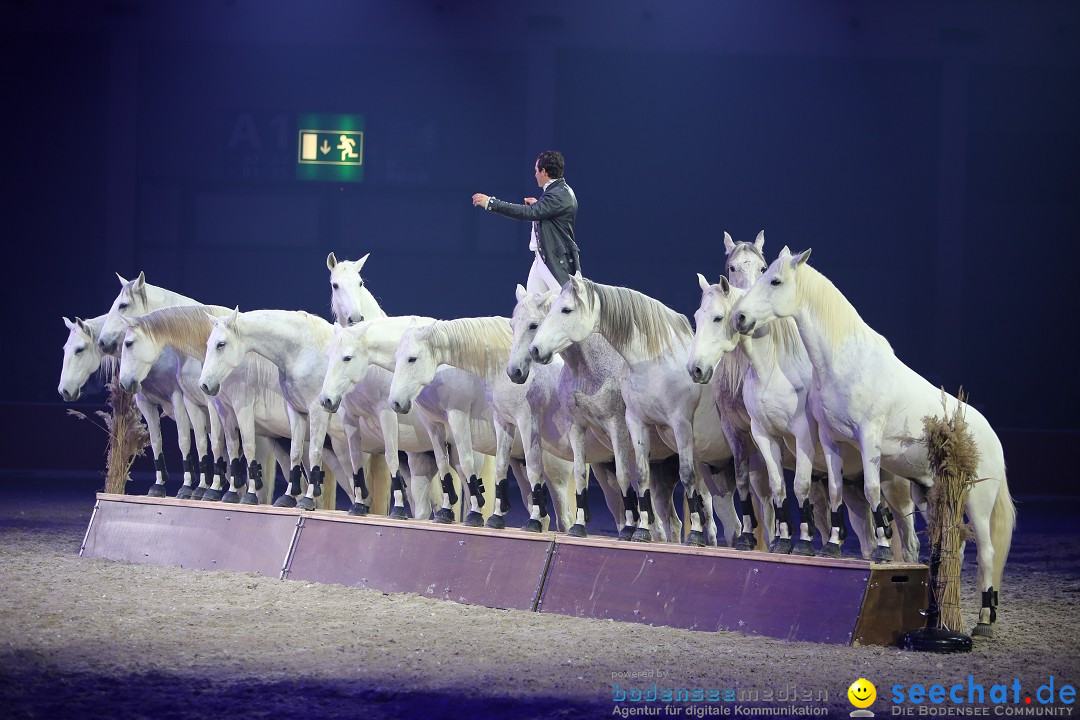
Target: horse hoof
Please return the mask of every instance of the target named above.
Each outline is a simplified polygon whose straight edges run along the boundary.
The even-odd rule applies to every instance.
[[[971,633],[971,637],[977,637],[994,638],[994,633],[993,627],[991,624],[979,622],[973,629]]]
[[[840,544],[829,542],[824,545],[820,553],[821,556],[836,558],[842,557],[842,554]]]
[[[240,501],[241,504],[250,505],[258,505],[259,501],[257,495],[252,492],[246,492]]]
[[[617,539],[621,541],[632,541],[636,528],[632,526],[626,525],[620,531]]]
[[[209,502],[213,502],[220,501],[223,495],[221,491],[213,489],[207,489],[202,495],[201,500]]]
[[[433,521],[442,524],[450,524],[455,522],[455,518],[454,511],[449,508],[441,508],[434,514]]]
[[[770,548],[770,553],[789,554],[792,549],[792,541],[788,538],[775,538]]]
[[[496,529],[500,530],[505,529],[505,522],[503,516],[495,514],[493,514],[486,520],[485,527],[492,529]]]
[[[405,520],[409,517],[404,506],[395,506],[391,508],[389,515],[391,519],[401,520]]]
[[[192,494],[192,487],[185,485],[181,485],[175,496],[178,499],[187,499],[191,498]]]
[[[366,516],[370,511],[370,507],[367,505],[362,503],[354,502],[348,511],[347,515],[356,516]],[[403,516],[404,514],[404,508],[401,509]]]
[[[302,510],[311,511],[315,509],[315,503],[314,499],[306,496],[301,497],[297,503],[297,507]]]
[[[152,497],[165,497],[166,495],[164,485],[156,483],[151,485],[147,493],[147,496]]]
[[[813,557],[815,553],[812,543],[807,540],[799,539],[794,544],[791,551],[792,555],[808,557]]]
[[[642,542],[646,543],[651,542],[651,534],[649,530],[645,528],[638,528],[633,531],[631,538],[630,537],[631,542]]]
[[[530,518],[522,528],[522,530],[529,532],[538,533],[542,532],[542,525],[540,521],[536,519]]]
[[[484,521],[482,514],[475,511],[468,512],[463,520],[463,525],[470,527],[483,527]]]
[[[297,506],[296,500],[292,495],[285,494],[280,497],[273,503],[273,507],[286,508],[293,508]]]
[[[893,555],[890,547],[886,546],[877,546],[872,553],[871,558],[872,562],[878,563],[893,562]]]
[[[567,530],[567,535],[582,538],[587,537],[587,534],[585,526],[581,524],[575,524]]]
[[[231,490],[230,490],[224,494],[221,499],[221,502],[226,503],[240,503],[240,498],[239,494]]]
[[[196,487],[191,492],[189,498],[193,500],[202,500],[205,493],[207,489]]]
[[[742,532],[736,539],[733,546],[735,550],[746,551],[751,551],[755,549],[758,542],[752,533]]]
[[[691,531],[686,538],[683,545],[694,547],[705,547],[707,544],[704,534],[700,531]]]

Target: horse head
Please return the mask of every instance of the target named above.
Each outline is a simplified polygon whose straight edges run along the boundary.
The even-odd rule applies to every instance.
[[[100,328],[104,316],[88,322],[78,318],[73,322],[66,317],[62,318],[69,331],[68,337],[63,347],[64,352],[62,369],[58,391],[65,401],[70,402],[77,400],[81,395],[83,386],[92,374],[101,367],[102,353],[97,344],[97,332],[94,326]]]
[[[785,245],[777,258],[736,304],[732,312],[734,327],[739,333],[749,334],[757,327],[778,317],[791,317],[797,312],[799,304],[797,280],[797,269],[808,260],[811,253],[810,249],[794,256]]]
[[[571,345],[582,341],[597,328],[599,321],[599,304],[595,295],[590,292],[585,280],[579,272],[572,276],[552,302],[549,311],[540,324],[530,346],[530,353],[534,361],[546,364],[550,362],[554,354],[563,350]]]
[[[506,371],[510,379],[517,384],[523,384],[528,378],[533,359],[530,349],[540,324],[546,316],[555,297],[556,291],[550,290],[543,293],[529,293],[519,284],[516,289],[517,302],[511,320],[513,339]]]
[[[735,243],[727,232],[724,233],[724,241],[727,258],[727,277],[730,283],[737,288],[748,289],[767,269],[768,264],[763,253],[764,237],[763,229],[758,235],[754,243],[741,242]]]
[[[207,395],[214,396],[220,392],[221,383],[243,360],[248,348],[239,329],[240,312],[238,306],[229,314],[221,317],[206,313],[212,324],[212,328],[206,342],[206,351],[199,382],[200,387]]]
[[[437,367],[427,340],[433,326],[413,327],[404,333],[395,355],[395,367],[389,395],[389,403],[397,413],[406,414],[411,410],[413,402],[423,387],[433,380]]]
[[[141,316],[147,312],[147,301],[145,276],[144,272],[140,272],[136,279],[129,281],[117,274],[122,286],[120,292],[112,304],[101,329],[98,339],[99,346],[104,353],[111,354],[116,352],[120,341],[127,329],[122,319]]]
[[[366,288],[364,279],[361,274],[361,270],[369,257],[370,253],[355,261],[338,261],[334,253],[330,252],[325,263],[330,271],[330,282],[332,290],[331,306],[338,322],[345,328],[368,319],[385,316],[375,299]]]
[[[703,275],[697,274],[699,285],[702,291],[701,307],[695,312],[695,337],[690,353],[687,369],[694,382],[705,384],[710,382],[715,367],[725,353],[730,352],[738,345],[741,336],[735,333],[730,318],[732,309],[742,292],[730,284],[726,278],[722,276],[717,284],[709,284]]]

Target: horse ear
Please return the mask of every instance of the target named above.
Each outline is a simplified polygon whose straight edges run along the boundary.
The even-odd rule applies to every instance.
[[[724,240],[725,250],[728,255],[734,250],[735,246],[732,238],[726,230],[724,233]]]
[[[584,279],[579,270],[574,275],[570,276],[570,283],[575,293],[581,293],[584,288]]]
[[[792,262],[792,267],[794,268],[805,263],[808,259],[811,253],[812,248],[808,248],[808,249],[796,256]]]
[[[721,289],[725,296],[729,295],[731,288],[728,279],[724,276],[720,276],[719,280],[719,284]]]
[[[229,325],[235,325],[238,319],[239,310],[239,306],[237,305],[229,316],[227,321]]]
[[[139,319],[124,316],[120,316],[121,320],[127,328],[135,328],[139,327]]]
[[[710,285],[706,278],[701,273],[697,273],[697,276],[700,288],[703,292],[709,289]]]
[[[326,261],[327,269],[333,270],[337,263],[337,260],[334,252],[332,250],[328,255]]]
[[[785,245],[780,252],[779,257],[791,257],[791,252],[789,247]]]
[[[516,287],[515,293],[516,301],[520,303],[527,294],[526,289],[519,283]]]
[[[217,323],[220,318],[212,313],[204,311],[205,316],[208,318],[212,325]]]
[[[366,262],[370,255],[370,252],[356,261],[356,269],[358,273],[362,268]]]
[[[70,330],[74,330],[77,325],[70,320],[65,316],[61,319],[63,319],[65,326]]]
[[[765,239],[764,234],[764,230],[761,230],[756,237],[754,245],[759,251],[763,250],[764,242]]]
[[[115,273],[117,277],[122,285],[127,285],[128,281],[122,276],[118,273]]]
[[[133,289],[141,289],[145,284],[145,275],[144,271],[140,271],[140,272],[133,284]]]

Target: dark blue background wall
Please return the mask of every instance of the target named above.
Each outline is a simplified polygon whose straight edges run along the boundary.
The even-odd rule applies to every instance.
[[[53,402],[65,329],[59,318],[104,313],[119,287],[113,271],[129,277],[144,269],[149,281],[216,304],[303,309],[330,316],[325,254],[352,259],[369,252],[368,283],[388,311],[450,317],[509,313],[529,267],[526,227],[470,207],[474,191],[515,199],[536,192],[530,168],[538,150],[561,148],[581,204],[577,230],[585,273],[597,281],[634,287],[690,315],[700,299],[694,273],[716,277],[723,269],[722,231],[746,241],[765,228],[767,252],[814,247],[813,264],[832,278],[905,361],[935,383],[964,387],[997,426],[1075,430],[1080,385],[1072,368],[1076,247],[1080,234],[1080,7],[1074,3],[592,2],[147,2],[119,0],[105,3],[18,2],[0,7],[3,91],[5,280],[0,289],[8,317],[0,402]],[[358,113],[366,116],[365,180],[357,185],[295,181],[297,113]]]

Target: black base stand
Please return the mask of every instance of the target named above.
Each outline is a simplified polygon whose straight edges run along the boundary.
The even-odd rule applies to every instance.
[[[951,631],[939,628],[926,627],[902,634],[896,642],[902,649],[928,652],[948,653],[957,652],[970,652],[973,647],[972,637],[964,633]]]

